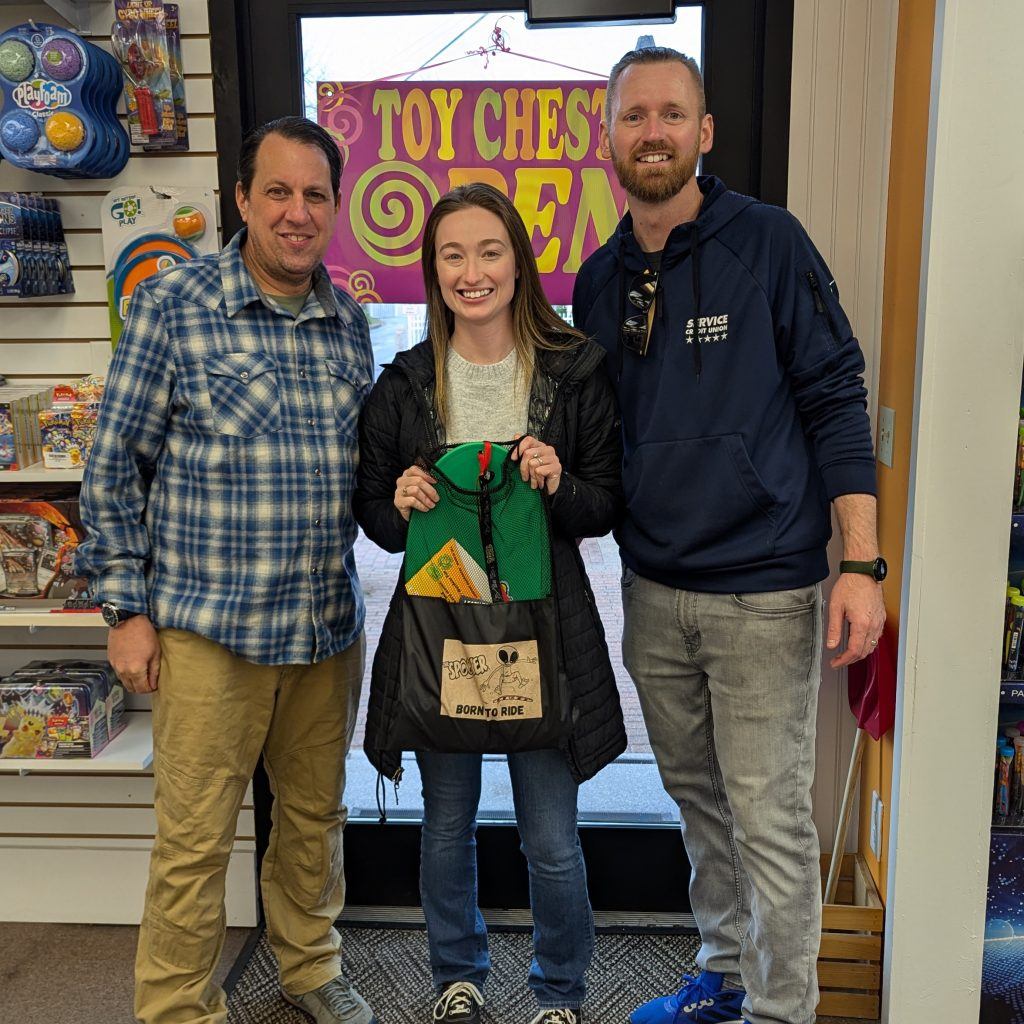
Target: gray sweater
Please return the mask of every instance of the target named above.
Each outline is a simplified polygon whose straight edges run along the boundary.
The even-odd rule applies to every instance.
[[[467,361],[449,346],[446,364],[448,392],[448,422],[446,426],[446,440],[450,444],[488,440],[498,442],[511,440],[517,435],[526,433],[528,424],[529,382],[524,382],[515,348],[500,362],[492,364],[478,364]]]

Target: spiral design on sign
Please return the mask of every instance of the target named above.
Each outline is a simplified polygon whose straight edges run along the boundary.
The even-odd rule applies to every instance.
[[[349,275],[346,290],[360,303],[382,303],[381,295],[375,290],[375,276],[368,270],[356,270]]]
[[[319,107],[321,111],[327,112],[345,101],[345,92],[344,85],[339,82],[319,82],[317,88]]]
[[[415,165],[400,161],[388,161],[376,165],[365,172],[354,185],[349,204],[350,225],[354,236],[365,253],[376,262],[391,267],[409,266],[420,259],[420,241],[427,214],[439,197],[438,189],[428,175]]]
[[[346,91],[340,82],[321,82],[318,86],[318,120],[321,125],[336,141],[347,164],[349,148],[363,134],[365,125],[362,109],[362,101]]]

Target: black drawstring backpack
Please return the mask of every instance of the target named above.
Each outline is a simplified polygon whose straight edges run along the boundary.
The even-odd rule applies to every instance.
[[[385,741],[385,749],[496,753],[557,748],[570,730],[571,710],[566,677],[562,669],[552,566],[549,516],[543,493],[522,480],[518,464],[507,456],[514,445],[483,442],[453,446],[427,468],[436,481],[439,503],[427,513],[411,512],[404,564],[403,629],[398,708]]]

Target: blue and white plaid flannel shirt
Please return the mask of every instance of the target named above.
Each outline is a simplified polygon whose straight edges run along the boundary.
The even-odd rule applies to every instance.
[[[214,641],[247,660],[262,664],[310,664],[340,652],[358,638],[365,612],[352,549],[357,530],[350,508],[357,458],[357,419],[372,382],[372,353],[367,322],[357,302],[333,287],[322,265],[299,318],[265,304],[241,257],[244,228],[219,254],[192,260],[141,283],[133,292],[128,320],[109,372],[95,440],[82,487],[81,515],[88,535],[77,551],[77,570],[89,578],[95,596],[130,611],[148,613],[155,625],[191,631]]]

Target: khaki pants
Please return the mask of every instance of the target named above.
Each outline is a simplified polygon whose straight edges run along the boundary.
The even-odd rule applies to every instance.
[[[243,796],[262,752],[274,797],[270,844],[262,865],[261,885],[268,938],[276,954],[283,988],[296,995],[315,989],[340,973],[340,937],[332,926],[344,905],[342,834],[346,812],[342,804],[346,754],[353,734],[364,665],[365,639],[363,635],[345,651],[317,665],[262,666],[245,661],[215,643],[186,631],[160,630],[162,658],[158,688],[153,700],[156,833],[136,962],[135,1013],[141,1024],[222,1024],[228,1019],[224,992],[211,980],[223,946],[225,876]]]

